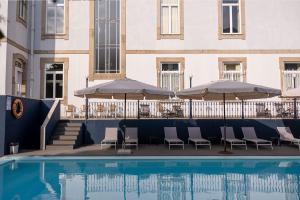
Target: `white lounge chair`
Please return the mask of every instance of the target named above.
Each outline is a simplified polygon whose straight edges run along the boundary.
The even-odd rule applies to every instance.
[[[188,142],[189,144],[190,141],[194,143],[195,145],[196,150],[197,150],[198,146],[209,146],[211,150],[211,142],[208,140],[203,138],[202,136],[200,127],[188,127],[188,131],[189,135]]]
[[[222,135],[221,142],[226,142],[230,143],[231,148],[231,150],[233,146],[245,146],[246,151],[247,150],[247,146],[246,141],[238,139],[235,137],[234,132],[232,127],[226,127],[226,141],[225,138],[224,127],[220,127]]]
[[[259,146],[270,146],[273,151],[272,141],[267,140],[263,139],[257,137],[254,127],[243,127],[241,128],[244,136],[243,140],[244,139],[246,141],[250,142],[255,143],[257,149],[258,151]]]
[[[183,150],[184,148],[184,142],[177,137],[177,132],[176,127],[164,127],[164,131],[165,135],[164,143],[166,143],[167,142],[169,146],[169,151],[171,147],[172,146],[182,146]]]
[[[115,146],[115,150],[116,149],[118,140],[118,128],[106,128],[105,131],[105,138],[101,141],[100,146],[100,147],[102,150],[102,146],[107,145],[111,145]]]
[[[138,128],[134,127],[126,127],[125,130],[125,137],[124,146],[126,149],[126,146],[136,146],[136,149],[138,149]]]
[[[290,127],[277,127],[277,131],[278,131],[280,137],[280,141],[285,141],[290,142],[290,143],[298,146],[298,147],[300,151],[300,140],[299,138],[295,138],[292,133],[290,129]]]

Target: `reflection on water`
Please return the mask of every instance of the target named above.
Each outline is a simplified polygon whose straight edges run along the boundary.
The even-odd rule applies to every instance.
[[[77,161],[48,161],[14,162],[0,167],[0,199],[33,199],[68,200],[87,199],[91,200],[98,199],[141,199],[145,200],[149,199],[168,200],[185,200],[189,199],[220,200],[281,199],[294,200],[299,200],[300,182],[300,161],[294,160],[287,161],[273,160],[266,161],[244,160],[228,160],[224,161],[214,160],[190,160],[176,161],[172,160],[162,161],[139,161],[135,160],[111,161],[91,160],[85,161],[81,160]]]

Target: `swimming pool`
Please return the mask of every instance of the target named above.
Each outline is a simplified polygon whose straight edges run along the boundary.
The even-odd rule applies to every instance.
[[[298,200],[300,196],[300,158],[246,158],[231,158],[207,157],[203,158],[193,157],[149,157],[148,159],[131,157],[104,158],[92,157],[40,157],[36,158],[19,158],[0,165],[0,200],[27,200],[31,199],[64,200],[102,199],[131,200],[141,199],[146,200],[187,200],[192,199],[217,200],[221,199],[236,200],[256,199],[273,200],[281,199]]]

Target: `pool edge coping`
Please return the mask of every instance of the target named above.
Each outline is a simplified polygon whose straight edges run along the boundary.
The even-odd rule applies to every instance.
[[[14,161],[24,161],[47,160],[76,160],[74,159],[83,160],[165,160],[163,159],[172,160],[182,159],[187,160],[215,160],[219,159],[226,160],[241,159],[252,160],[256,159],[263,160],[271,160],[275,159],[290,160],[299,160],[300,156],[8,156],[10,157],[6,157],[0,158],[0,166]]]

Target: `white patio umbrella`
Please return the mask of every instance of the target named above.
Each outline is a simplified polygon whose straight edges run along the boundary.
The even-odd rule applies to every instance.
[[[209,83],[191,88],[178,92],[176,95],[181,98],[188,99],[212,100],[223,100],[224,105],[223,109],[224,127],[224,138],[226,141],[226,110],[225,106],[226,100],[234,100],[238,99],[242,100],[253,99],[269,98],[271,97],[278,96],[282,93],[280,90],[263,86],[247,83],[235,81],[227,80],[219,80],[217,81],[213,81]],[[224,152],[226,152],[226,142],[224,142]]]
[[[166,90],[167,89],[160,88],[128,78],[119,79],[100,84],[90,87],[81,90],[75,91],[74,95],[79,97],[86,98],[95,98],[110,99],[112,96],[115,99],[124,99],[125,106],[124,107],[124,119],[126,122],[126,103],[127,99],[138,100],[143,100],[144,98],[149,99],[167,99],[174,96],[174,92]]]

